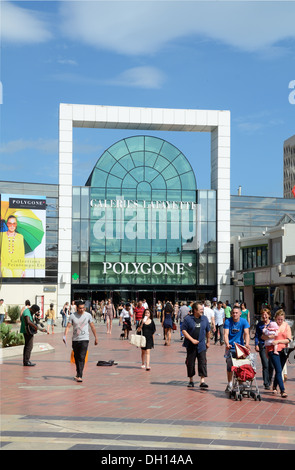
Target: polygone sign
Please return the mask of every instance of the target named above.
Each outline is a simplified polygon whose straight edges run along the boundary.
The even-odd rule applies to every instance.
[[[185,263],[179,262],[180,263],[172,262],[174,263],[160,262],[153,263],[145,262],[103,262],[103,274],[107,274],[108,271],[112,271],[116,274],[144,274],[144,275],[152,273],[156,275],[166,274],[183,275],[185,274]],[[192,267],[192,263],[187,263],[187,267]]]

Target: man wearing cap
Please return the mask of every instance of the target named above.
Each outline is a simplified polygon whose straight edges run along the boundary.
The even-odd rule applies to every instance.
[[[23,366],[34,366],[37,364],[31,363],[30,358],[33,347],[34,335],[38,330],[46,332],[46,328],[41,328],[34,322],[34,318],[35,314],[38,317],[40,310],[38,305],[35,304],[28,308],[25,309],[21,317],[21,322],[20,333],[24,334],[25,343],[23,353]]]

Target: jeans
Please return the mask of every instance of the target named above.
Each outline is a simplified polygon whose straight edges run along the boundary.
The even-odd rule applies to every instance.
[[[183,324],[184,323],[180,321],[180,339],[183,339],[182,328]]]
[[[223,324],[221,325],[216,325],[215,338],[215,343],[217,343],[218,339],[218,331],[219,329],[220,337],[220,343],[223,343],[224,342],[223,335]]]
[[[5,315],[4,314],[0,314],[0,324],[4,322],[4,319]]]
[[[31,353],[33,348],[34,335],[32,335],[24,333],[25,345],[24,344],[23,355],[23,363],[24,365],[28,363],[30,360]]]
[[[265,387],[269,387],[270,386],[273,374],[273,367],[272,363],[268,358],[266,354],[266,350],[264,345],[260,344],[259,345],[259,353],[261,361],[262,367],[263,378],[263,382]]]
[[[272,364],[275,371],[275,375],[273,385],[273,389],[275,389],[279,384],[280,391],[283,392],[285,391],[284,382],[283,383],[282,372],[283,368],[286,362],[287,357],[284,352],[285,351],[280,351],[279,355],[274,354],[274,352],[270,350],[269,355],[269,359]]]
[[[82,378],[86,355],[88,349],[89,341],[90,340],[85,340],[83,341],[72,341],[72,348],[73,348],[76,367],[77,377]]]

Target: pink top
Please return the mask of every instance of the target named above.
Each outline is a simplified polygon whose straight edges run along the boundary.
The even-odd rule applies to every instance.
[[[279,328],[278,333],[275,339],[277,341],[288,339],[291,339],[291,335],[292,336],[290,327],[286,321],[285,320]],[[279,352],[287,346],[287,344],[283,343],[278,343],[277,346],[277,351]],[[272,351],[274,350],[274,346],[272,345],[268,346],[267,347],[267,351]]]

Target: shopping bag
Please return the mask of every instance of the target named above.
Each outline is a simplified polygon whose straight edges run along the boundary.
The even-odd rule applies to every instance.
[[[71,356],[71,363],[75,364],[74,352],[72,349]],[[85,360],[85,364],[87,363],[88,359],[88,351],[87,349]]]
[[[132,334],[130,340],[130,344],[135,345],[133,346],[139,347],[141,348],[146,347],[146,338],[141,333],[140,335],[136,334]]]

